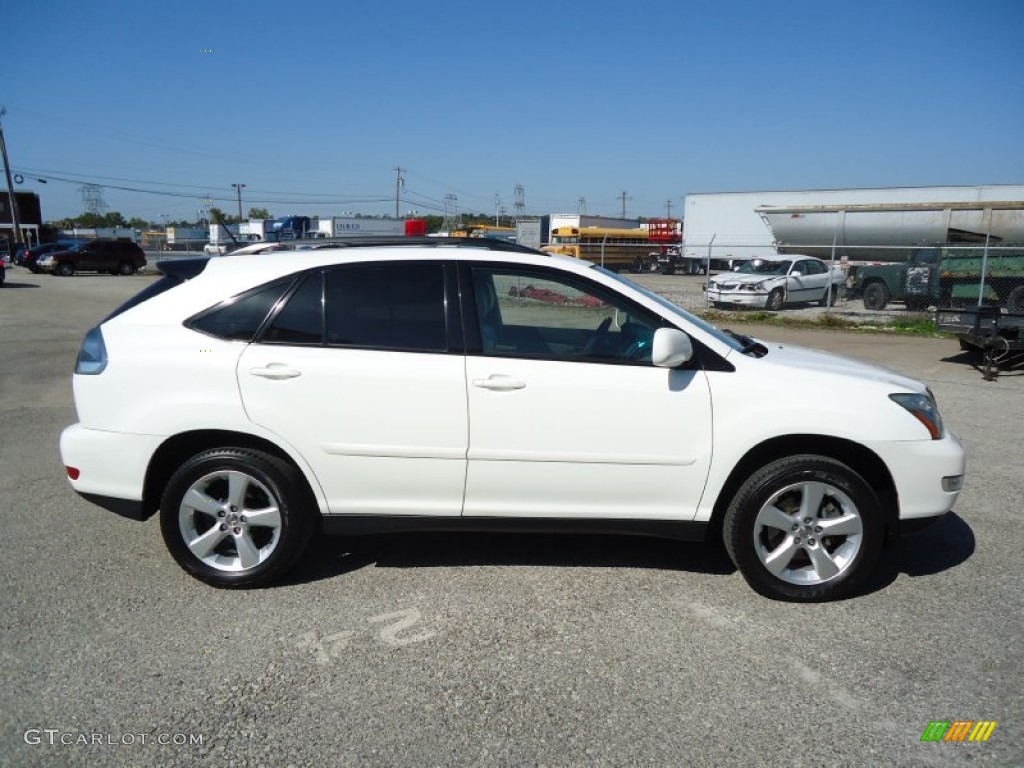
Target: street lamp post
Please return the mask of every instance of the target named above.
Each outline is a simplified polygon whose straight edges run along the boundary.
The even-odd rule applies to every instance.
[[[237,193],[238,209],[238,219],[240,225],[242,221],[242,210],[241,193],[242,189],[246,187],[246,184],[242,183],[233,183],[231,186],[235,189]]]

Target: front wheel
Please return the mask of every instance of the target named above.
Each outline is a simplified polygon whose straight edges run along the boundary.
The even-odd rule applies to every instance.
[[[75,267],[73,263],[69,262],[61,262],[57,265],[56,272],[59,276],[66,277],[72,276],[75,272]]]
[[[784,290],[781,288],[776,288],[771,291],[768,296],[766,302],[766,308],[770,311],[779,311],[783,309],[785,302]]]
[[[119,265],[117,272],[123,276],[130,276],[135,274],[136,270],[134,263],[127,261],[122,261]]]
[[[768,598],[803,602],[827,601],[847,595],[861,587],[878,561],[884,537],[882,506],[878,496],[861,476],[842,462],[819,455],[798,455],[773,461],[752,475],[741,487],[726,511],[723,527],[724,542],[730,557],[752,588]]]
[[[168,550],[183,569],[198,579],[217,587],[258,587],[275,581],[291,568],[306,548],[314,527],[314,503],[304,481],[296,469],[278,458],[260,451],[241,448],[218,448],[197,454],[183,464],[168,482],[161,503],[161,530]]]

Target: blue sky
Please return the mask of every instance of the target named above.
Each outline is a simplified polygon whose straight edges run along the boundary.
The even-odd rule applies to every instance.
[[[394,212],[395,166],[407,169],[400,211],[441,212],[447,194],[455,194],[461,211],[494,211],[496,193],[511,214],[516,184],[523,185],[528,213],[575,212],[582,196],[590,213],[618,214],[625,190],[627,215],[679,214],[687,192],[1024,183],[1024,0],[803,2],[706,2],[592,3],[334,2],[71,2],[2,0],[0,11],[6,38],[0,66],[0,101],[9,111],[3,122],[12,166],[42,198],[44,219],[72,216],[83,211],[79,182],[104,184],[105,203],[129,217],[193,219],[207,194],[229,212],[236,208],[232,182],[245,183],[243,205],[268,207],[274,215]]]

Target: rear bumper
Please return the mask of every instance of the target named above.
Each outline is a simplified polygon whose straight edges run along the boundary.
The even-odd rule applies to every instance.
[[[78,423],[63,430],[60,441],[60,453],[64,467],[77,469],[77,479],[68,479],[74,490],[89,501],[123,516],[141,520],[144,483],[150,459],[164,439],[159,436],[130,434],[89,429]]]

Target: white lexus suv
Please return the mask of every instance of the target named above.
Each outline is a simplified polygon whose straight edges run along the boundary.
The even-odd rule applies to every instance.
[[[764,342],[721,331],[627,280],[592,264],[500,242],[437,239],[162,263],[164,276],[92,329],[83,340],[73,379],[78,422],[62,432],[61,453],[72,487],[89,501],[139,521],[158,513],[166,546],[184,570],[215,587],[256,587],[280,578],[302,555],[313,532],[352,534],[400,530],[497,530],[633,532],[690,540],[721,537],[738,570],[758,593],[780,599],[817,602],[862,589],[889,535],[924,525],[951,510],[962,484],[966,458],[959,440],[944,427],[927,387],[900,374],[821,352]]]

